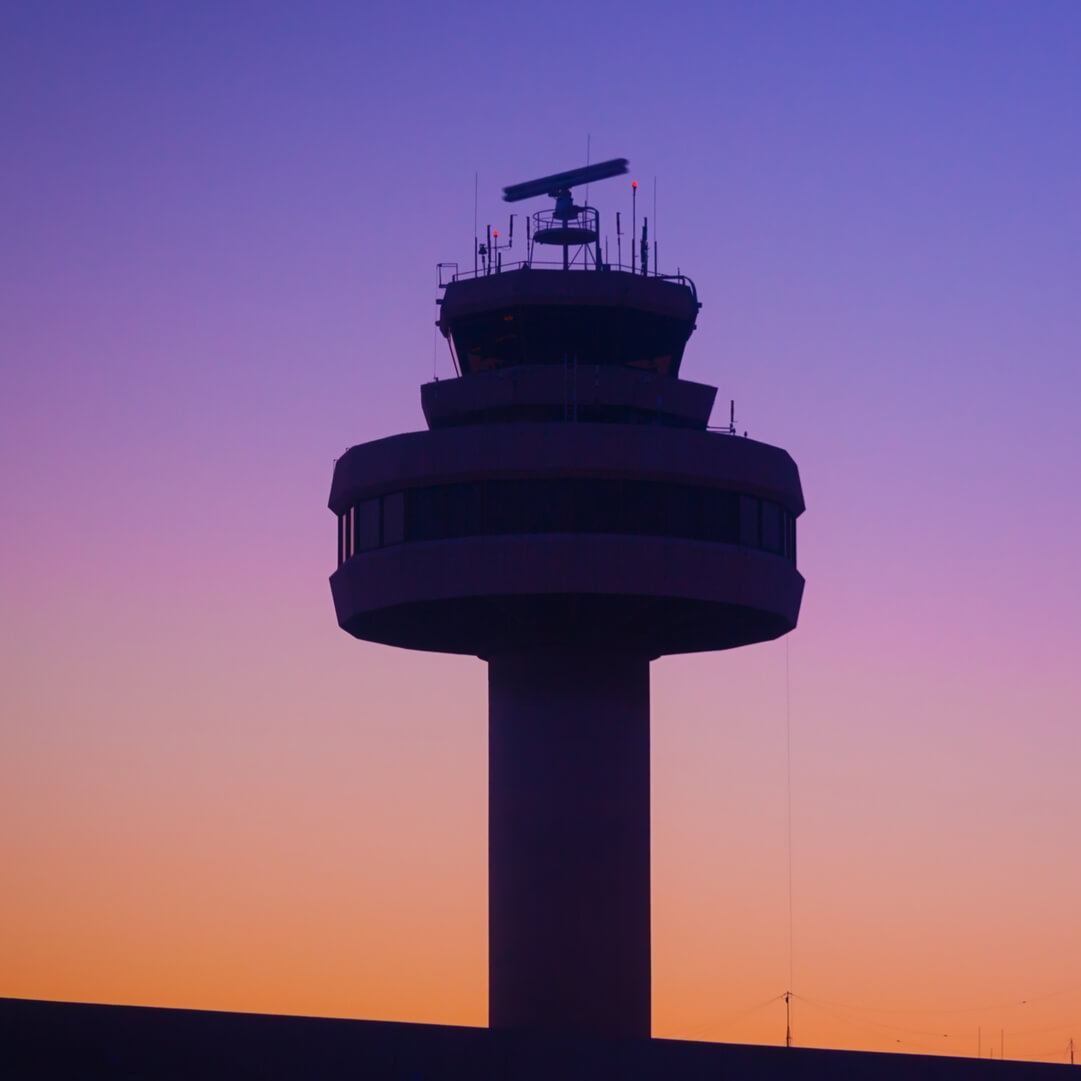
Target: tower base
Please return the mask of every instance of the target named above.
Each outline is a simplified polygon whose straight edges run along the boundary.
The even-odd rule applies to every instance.
[[[638,1037],[651,1036],[649,660],[643,656],[579,645],[575,648],[536,648],[503,652],[489,657],[489,848],[490,1024],[492,1028]]]

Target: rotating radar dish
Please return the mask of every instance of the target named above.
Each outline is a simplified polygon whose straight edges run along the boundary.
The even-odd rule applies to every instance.
[[[574,187],[628,173],[628,160],[624,158],[617,158],[580,168],[505,187],[503,191],[504,201],[515,202],[543,195],[556,197]]]

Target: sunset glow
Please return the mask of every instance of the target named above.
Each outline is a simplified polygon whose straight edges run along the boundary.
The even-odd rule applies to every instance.
[[[4,520],[0,588],[0,996],[485,1025],[487,1015],[486,668],[478,659],[412,653],[356,642],[336,627],[327,580],[335,565],[335,519],[325,505],[334,461],[351,444],[423,426],[418,385],[454,375],[444,341],[433,337],[438,261],[471,262],[475,235],[506,228],[505,184],[626,154],[638,175],[661,270],[692,275],[703,306],[680,374],[720,387],[714,417],[792,452],[809,509],[799,522],[799,568],[807,581],[799,627],[789,639],[736,651],[664,659],[652,665],[653,1035],[782,1044],[788,989],[796,1044],[1066,1061],[1069,1039],[1081,1040],[1081,561],[1081,367],[1081,142],[1081,8],[1072,3],[828,5],[565,6],[543,13],[514,5],[9,5],[0,16],[0,93],[7,106],[0,314],[0,464]],[[623,179],[592,190],[616,261],[615,213],[630,221],[633,194]]]

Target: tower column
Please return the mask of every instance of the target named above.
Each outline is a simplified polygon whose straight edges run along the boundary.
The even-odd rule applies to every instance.
[[[651,1035],[649,664],[647,656],[579,647],[510,650],[489,657],[489,1015],[491,1027],[643,1037]]]

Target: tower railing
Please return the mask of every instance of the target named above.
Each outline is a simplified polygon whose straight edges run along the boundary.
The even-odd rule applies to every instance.
[[[555,229],[574,228],[590,232],[595,238],[599,231],[599,212],[594,208],[587,206],[583,207],[574,207],[572,212],[565,216],[556,208],[550,208],[532,213],[534,239],[538,232]]]
[[[547,260],[534,257],[527,257],[520,260],[498,263],[489,268],[482,266],[475,269],[461,269],[457,263],[445,262],[437,263],[438,287],[445,288],[449,283],[496,275],[524,269],[563,272],[562,260]],[[603,273],[623,273],[637,277],[645,277],[671,281],[688,288],[697,302],[697,291],[693,279],[681,272],[673,273],[661,273],[651,268],[644,275],[639,265],[633,268],[629,263],[613,262],[603,262],[599,270]],[[569,268],[580,271],[584,268],[580,263]],[[595,271],[591,264],[586,269],[591,273]]]

